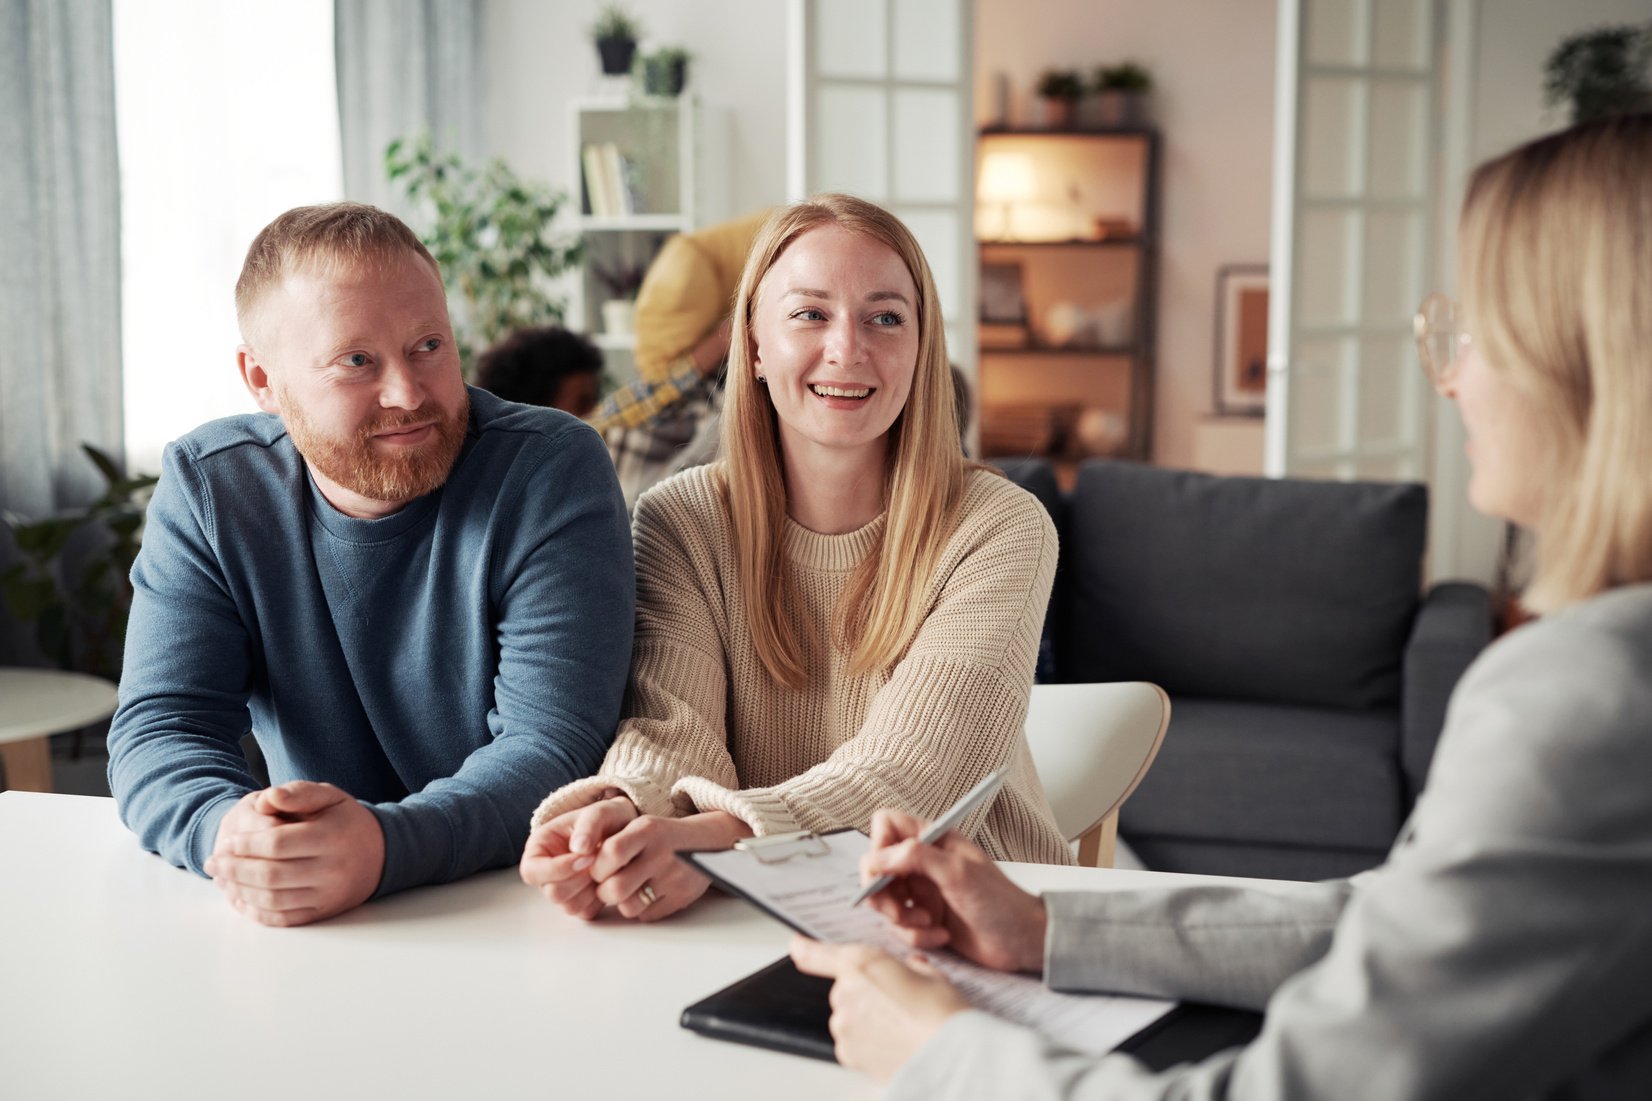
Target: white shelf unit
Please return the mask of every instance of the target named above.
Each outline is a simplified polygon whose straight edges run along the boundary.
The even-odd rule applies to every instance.
[[[622,384],[636,378],[633,335],[604,332],[600,306],[611,296],[598,272],[626,268],[642,272],[668,237],[728,217],[725,200],[726,161],[719,113],[705,109],[691,94],[673,98],[635,96],[580,99],[571,103],[570,179],[575,180],[576,213],[575,228],[585,241],[586,259],[570,293],[569,326],[587,333],[605,353],[609,373]],[[624,189],[635,213],[598,216],[593,213],[586,168],[586,148],[612,145],[626,166]]]

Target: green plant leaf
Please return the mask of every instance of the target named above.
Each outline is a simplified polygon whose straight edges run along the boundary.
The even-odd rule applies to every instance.
[[[62,550],[68,540],[84,521],[84,515],[66,513],[63,517],[40,521],[14,528],[13,537],[19,550],[32,557],[42,560],[54,559]]]
[[[99,470],[106,482],[111,486],[117,485],[122,479],[122,474],[114,461],[107,453],[88,443],[81,443],[81,449]]]

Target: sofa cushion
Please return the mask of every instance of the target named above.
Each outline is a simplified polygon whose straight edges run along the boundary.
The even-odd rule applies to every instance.
[[[1419,599],[1427,506],[1426,489],[1419,485],[1324,482],[1212,476],[1111,461],[1091,461],[1082,467],[1068,504],[1062,541],[1064,575],[1056,658],[1060,679],[1074,681],[1151,680],[1176,694],[1350,708],[1398,705],[1401,654]]]
[[[1401,826],[1405,798],[1398,755],[1399,711],[1336,711],[1328,709],[1173,697],[1170,724],[1153,765],[1120,813],[1121,829],[1130,835],[1324,847],[1382,852],[1389,846]]]
[[[1145,867],[1156,871],[1310,881],[1349,877],[1383,863],[1387,850],[1352,850],[1290,846],[1239,845],[1220,841],[1198,841],[1130,836],[1121,820],[1121,835]]]

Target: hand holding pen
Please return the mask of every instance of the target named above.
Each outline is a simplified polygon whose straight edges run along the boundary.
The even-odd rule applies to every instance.
[[[1045,944],[1046,911],[1041,899],[1016,887],[985,852],[958,832],[940,831],[911,815],[888,809],[878,811],[871,824],[872,850],[862,859],[862,873],[892,880],[871,896],[871,906],[891,922],[901,939],[924,951],[946,947],[977,963],[999,970],[1042,973]]]

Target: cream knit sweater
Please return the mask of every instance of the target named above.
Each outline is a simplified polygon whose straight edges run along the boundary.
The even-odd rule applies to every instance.
[[[796,830],[867,829],[874,810],[889,805],[932,820],[992,769],[1008,764],[1008,780],[992,803],[967,819],[962,830],[995,858],[1050,863],[1073,861],[1037,778],[1023,730],[1040,631],[1055,572],[1057,545],[1054,527],[1036,499],[1004,478],[980,469],[969,473],[956,527],[921,598],[930,611],[901,661],[878,674],[850,675],[847,653],[830,644],[833,609],[853,569],[880,541],[884,517],[846,535],[820,535],[789,522],[783,540],[801,604],[789,613],[817,627],[802,653],[813,676],[800,691],[780,686],[769,677],[750,642],[735,570],[730,522],[711,467],[699,467],[666,481],[639,499],[634,525],[637,566],[637,621],[630,686],[617,736],[598,775],[569,784],[546,797],[534,815],[534,825],[588,802],[605,787],[622,789],[643,813],[672,817],[718,809],[739,817],[759,836]]]

